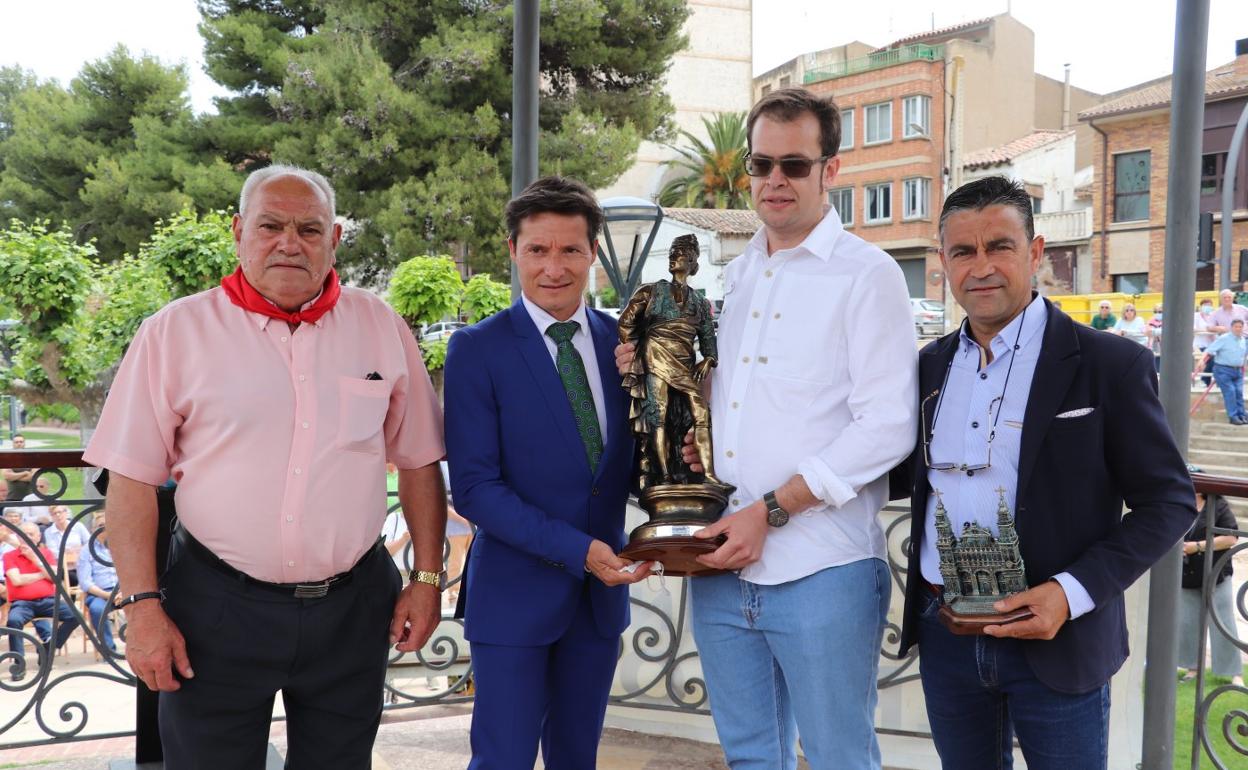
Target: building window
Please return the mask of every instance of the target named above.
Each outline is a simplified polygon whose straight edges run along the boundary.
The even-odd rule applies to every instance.
[[[1031,197],[1033,214],[1038,214],[1042,213],[1042,205],[1043,199],[1038,197],[1033,196]]]
[[[865,221],[872,224],[891,221],[891,183],[882,183],[884,184],[869,185],[865,187],[866,194]]]
[[[854,145],[854,109],[841,110],[841,138],[839,150],[843,150],[852,149]]]
[[[923,178],[911,178],[903,181],[903,219],[918,219],[927,218],[929,214],[929,200],[930,180]]]
[[[1149,151],[1119,154],[1114,157],[1115,168],[1114,205],[1113,222],[1147,220],[1149,216],[1149,197],[1151,164]]]
[[[771,84],[764,84],[761,88],[761,95],[766,95],[770,92],[772,87]]]
[[[1148,292],[1148,273],[1134,273],[1130,274],[1118,274],[1113,276],[1114,282],[1114,291],[1117,292],[1132,295],[1143,294]]]
[[[865,108],[864,123],[865,145],[880,143],[892,141],[892,133],[891,102],[885,102],[880,104],[869,105]]]
[[[903,98],[903,138],[909,138],[926,137],[930,135],[930,96],[916,95]]]
[[[854,199],[854,187],[845,187],[843,188],[837,188],[829,191],[829,202],[834,207],[841,219],[843,226],[848,227],[852,226],[854,213],[853,207]]]
[[[783,89],[790,87],[791,82],[790,77],[786,75],[781,77],[779,83],[779,87]]]
[[[1227,158],[1227,152],[1202,155],[1200,196],[1213,196],[1220,195],[1222,190],[1222,177]]]

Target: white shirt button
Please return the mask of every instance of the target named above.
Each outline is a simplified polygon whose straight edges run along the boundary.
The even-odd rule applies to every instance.
[[[307,429],[310,427],[310,423],[308,421],[304,421],[301,423],[302,427],[302,428]]]
[[[280,341],[284,343],[288,341],[288,337],[284,336],[283,335],[280,339]]]
[[[293,522],[293,516],[288,515],[287,517],[286,515],[286,521],[289,522]]]
[[[768,270],[765,272],[765,276],[769,278],[773,276],[773,272],[772,270]]]
[[[760,313],[757,311],[753,311],[752,315],[755,319],[760,317]]]
[[[731,450],[727,450],[725,454],[729,458],[735,457],[734,456],[734,452]]]
[[[781,315],[778,311],[774,315],[774,319],[780,319]]]
[[[301,468],[295,468],[294,471],[294,475],[300,475],[301,473]]]
[[[306,381],[306,376],[302,374],[300,374],[298,378],[299,381],[302,382]]]
[[[737,498],[733,498],[731,502],[732,502],[732,505],[736,506],[740,505],[740,500]]]
[[[749,363],[750,359],[750,357],[745,355],[742,359],[743,363]]]
[[[288,561],[287,563],[288,567],[293,567],[295,566],[295,562],[293,561]]]
[[[739,408],[739,402],[733,402],[732,404],[732,408],[735,409]]]

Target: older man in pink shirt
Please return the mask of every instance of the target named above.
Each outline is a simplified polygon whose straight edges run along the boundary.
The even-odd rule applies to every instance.
[[[319,173],[275,165],[251,174],[243,188],[233,229],[240,266],[221,286],[172,303],[144,322],[122,364],[84,459],[111,472],[107,501],[111,546],[129,625],[126,654],[134,673],[149,687],[160,690],[160,726],[167,768],[262,768],[275,695],[281,691],[287,716],[288,768],[367,768],[380,715],[388,642],[404,652],[420,648],[439,621],[445,498],[438,462],[444,454],[441,412],[411,331],[394,312],[368,291],[340,287],[333,266],[341,229],[335,222],[333,189]],[[413,542],[415,568],[406,587],[378,539],[386,511],[385,460],[399,467],[399,497]],[[156,488],[171,477],[176,483],[177,530],[168,569],[158,577],[155,560]]]

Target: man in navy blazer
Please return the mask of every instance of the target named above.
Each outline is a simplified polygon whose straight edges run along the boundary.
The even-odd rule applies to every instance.
[[[966,183],[947,198],[940,219],[941,257],[952,292],[968,317],[959,330],[926,346],[919,357],[921,416],[918,443],[908,465],[913,516],[900,654],[917,643],[927,710],[937,749],[945,767],[1010,767],[1015,735],[1031,768],[1103,768],[1107,762],[1109,682],[1129,653],[1122,592],[1180,539],[1195,517],[1193,487],[1159,404],[1151,352],[1133,342],[1077,324],[1030,288],[1043,255],[1043,238],[1034,236],[1030,199],[1022,186],[1000,176]],[[939,499],[956,536],[967,521],[996,530],[998,506],[1003,502],[1013,514],[1029,589],[996,603],[1000,613],[1026,607],[1034,618],[986,628],[981,636],[955,636],[937,620],[943,586],[936,553],[934,512]]]
[[[540,739],[546,769],[593,769],[621,635],[629,621],[627,585],[648,575],[648,564],[630,573],[621,571],[631,563],[615,556],[624,545],[624,519],[634,453],[627,401],[612,355],[618,339],[616,321],[582,302],[603,216],[591,190],[576,180],[549,176],[534,182],[506,206],[510,256],[519,274],[523,295],[512,307],[451,336],[445,367],[445,417],[451,486],[457,511],[479,527],[468,557],[461,600],[476,685],[469,768],[485,770],[532,769]]]

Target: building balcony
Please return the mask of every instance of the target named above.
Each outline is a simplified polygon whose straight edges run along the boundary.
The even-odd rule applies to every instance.
[[[873,52],[867,56],[834,63],[805,72],[802,82],[806,85],[814,83],[916,61],[938,61],[944,59],[944,45],[915,44],[907,46]]]
[[[1050,245],[1076,243],[1088,241],[1092,234],[1092,209],[1088,209],[1037,214],[1034,218],[1034,222],[1036,234],[1044,237],[1046,244]]]

